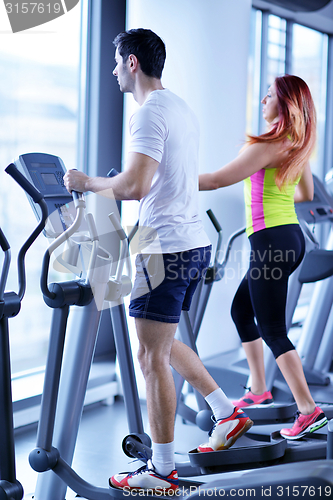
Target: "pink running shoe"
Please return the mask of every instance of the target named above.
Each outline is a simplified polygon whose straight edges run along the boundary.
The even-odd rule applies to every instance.
[[[306,415],[297,412],[295,422],[291,428],[284,428],[280,430],[280,433],[283,438],[293,440],[299,439],[310,433],[314,432],[329,423],[323,411],[317,406],[312,414]]]
[[[251,392],[251,390],[247,390],[249,391],[237,401],[232,401],[233,404],[238,407],[243,408],[250,406],[262,404],[267,405],[272,405],[273,403],[273,397],[270,391],[267,391],[260,395],[256,395]]]
[[[201,445],[196,449],[200,452],[210,452],[220,450],[224,450],[230,448],[235,442],[239,438],[252,427],[253,421],[240,409],[236,407],[231,416],[225,419],[216,420],[209,434],[209,442]]]
[[[177,493],[179,486],[178,474],[176,470],[172,471],[168,476],[162,476],[156,472],[150,459],[147,463],[136,471],[130,473],[126,472],[117,474],[109,478],[109,485],[124,490],[129,493],[132,490],[149,490],[149,492],[154,492],[159,496],[171,496]]]

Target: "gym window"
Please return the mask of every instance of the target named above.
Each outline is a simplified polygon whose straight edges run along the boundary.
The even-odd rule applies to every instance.
[[[268,88],[277,76],[287,73],[299,76],[305,80],[309,86],[313,96],[317,113],[317,144],[311,160],[312,171],[322,179],[326,171],[324,162],[325,142],[327,89],[333,82],[328,82],[328,57],[329,35],[261,10],[252,9],[251,26],[251,37],[249,61],[248,101],[247,118],[247,132],[254,134],[262,133],[265,129],[265,123],[262,117],[262,108],[260,101],[266,94]]]
[[[0,221],[1,227],[11,246],[12,258],[10,275],[7,290],[18,290],[16,262],[17,252],[36,225],[36,220],[24,193],[3,170],[13,159],[24,153],[35,152],[44,152],[59,155],[68,168],[76,168],[78,125],[81,12],[79,5],[66,14],[47,24],[25,33],[7,34],[8,42],[0,45],[0,117],[1,123],[0,146],[0,163],[2,167],[0,190]],[[51,310],[44,304],[39,286],[41,258],[49,243],[42,234],[28,252],[26,260],[27,288],[19,316],[9,320],[12,370],[14,381],[45,365],[49,335],[51,316]],[[14,399],[20,398],[22,394],[17,394],[15,382],[13,388]],[[30,387],[26,387],[26,396],[30,395],[32,382],[30,380]]]

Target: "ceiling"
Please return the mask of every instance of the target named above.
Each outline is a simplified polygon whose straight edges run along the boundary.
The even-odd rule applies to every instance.
[[[287,9],[294,11],[311,12],[319,10],[324,7],[328,5],[332,0],[265,0],[269,3],[274,4]]]
[[[328,34],[333,35],[333,0],[252,0],[252,7],[257,8],[306,26],[323,32]]]

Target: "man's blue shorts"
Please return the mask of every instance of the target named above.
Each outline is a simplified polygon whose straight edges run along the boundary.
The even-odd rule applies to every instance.
[[[182,310],[188,311],[190,306],[193,295],[200,280],[205,274],[211,258],[211,245],[182,252],[166,254],[138,254],[136,258],[136,274],[130,301],[129,312],[130,316],[168,323],[178,323]]]

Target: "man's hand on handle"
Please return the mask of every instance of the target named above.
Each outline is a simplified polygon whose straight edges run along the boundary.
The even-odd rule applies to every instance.
[[[85,192],[89,190],[87,187],[87,181],[91,178],[84,173],[77,170],[68,170],[63,179],[64,179],[64,183],[66,188],[70,193],[73,191],[81,192],[81,193]]]

